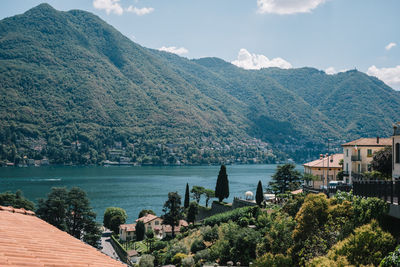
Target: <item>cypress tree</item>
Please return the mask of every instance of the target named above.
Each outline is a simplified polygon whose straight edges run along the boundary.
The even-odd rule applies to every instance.
[[[264,199],[262,185],[261,181],[259,180],[256,193],[256,201],[257,205],[261,207],[261,205]]]
[[[184,203],[184,207],[185,209],[189,207],[189,199],[190,201],[189,196],[189,186],[187,182],[186,187],[185,196]]]
[[[218,177],[215,190],[215,198],[216,196],[219,200],[220,203],[224,198],[228,198],[229,196],[229,185],[228,176],[226,172],[226,168],[225,165],[221,165],[221,166]]]

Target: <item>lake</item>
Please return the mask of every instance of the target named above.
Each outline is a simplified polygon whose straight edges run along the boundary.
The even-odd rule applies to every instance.
[[[97,214],[97,221],[102,222],[104,212],[107,207],[113,206],[120,207],[126,210],[128,214],[128,223],[132,223],[142,209],[152,209],[158,215],[162,215],[162,207],[167,199],[168,192],[177,191],[182,197],[183,202],[186,183],[188,182],[190,187],[197,185],[214,190],[220,166],[172,166],[156,167],[152,166],[132,167],[102,167],[98,166],[80,167],[48,166],[50,167],[6,168],[0,168],[0,192],[22,190],[25,197],[37,203],[37,199],[45,197],[52,187],[69,187],[78,186],[86,191],[92,206]],[[227,165],[230,193],[228,201],[232,201],[233,197],[244,197],[245,191],[251,191],[255,194],[258,181],[261,180],[265,188],[274,173],[277,165],[270,164],[266,165]],[[301,166],[297,164],[297,170],[302,170]],[[206,202],[202,197],[202,203]]]

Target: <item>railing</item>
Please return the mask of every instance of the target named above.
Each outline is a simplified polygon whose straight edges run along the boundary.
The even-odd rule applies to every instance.
[[[348,177],[349,176],[349,172],[347,171],[343,171],[343,176]]]
[[[377,197],[393,204],[399,204],[400,194],[400,180],[392,181],[369,180],[365,181],[359,180],[353,180],[353,194],[355,195],[367,197]]]
[[[362,157],[357,155],[353,156],[351,156],[351,161],[361,161],[362,159]]]

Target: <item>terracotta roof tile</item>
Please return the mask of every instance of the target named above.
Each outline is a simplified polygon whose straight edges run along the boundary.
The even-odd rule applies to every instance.
[[[152,214],[148,214],[136,220],[136,222],[141,221],[145,224],[155,219],[160,218]]]
[[[379,144],[377,141],[378,138],[361,138],[356,140],[340,145],[343,146],[385,146],[391,146],[392,144],[392,139],[390,138],[379,138]]]
[[[0,206],[0,266],[4,267],[19,266],[82,266],[127,266],[111,258],[92,247],[36,217],[33,212],[29,212],[23,209],[15,209],[11,207]]]
[[[303,166],[309,167],[313,167],[322,168],[322,167],[327,168],[328,164],[328,157],[324,157],[323,159],[314,160],[314,161],[303,164]],[[340,168],[343,167],[339,165],[340,160],[343,159],[344,154],[334,154],[329,157],[329,167],[332,168]]]
[[[119,228],[124,230],[128,232],[133,232],[131,231],[135,232],[136,231],[135,227],[136,229],[136,224],[123,224],[119,226]]]

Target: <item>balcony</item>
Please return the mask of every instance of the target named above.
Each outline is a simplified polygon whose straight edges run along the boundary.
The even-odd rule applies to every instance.
[[[353,156],[351,156],[351,161],[361,161],[362,159],[362,157],[357,155]]]

